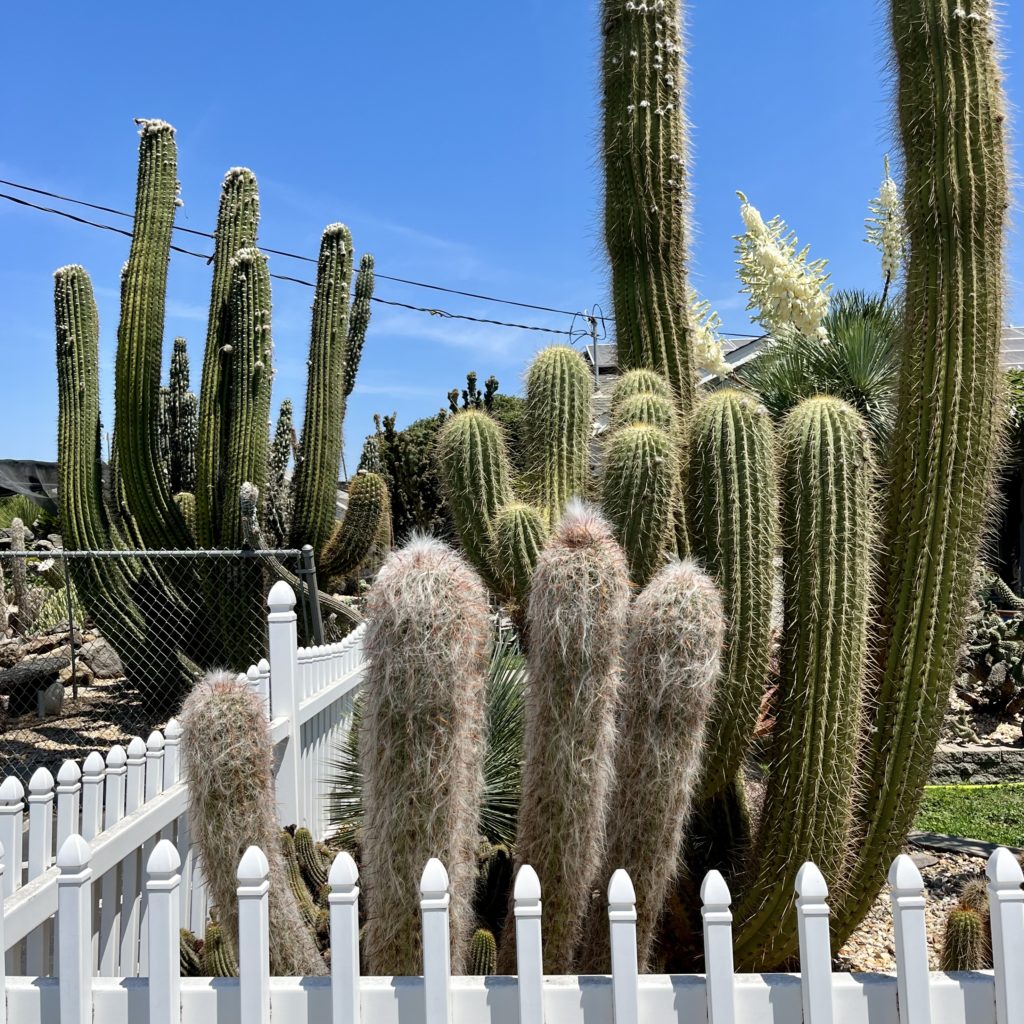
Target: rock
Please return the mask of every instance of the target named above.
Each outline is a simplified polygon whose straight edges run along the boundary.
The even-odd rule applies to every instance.
[[[89,666],[96,678],[101,679],[118,678],[124,675],[124,669],[120,659],[113,647],[103,637],[84,644],[78,656]]]
[[[929,779],[932,784],[990,784],[1009,781],[1024,781],[1024,747],[997,746],[972,744],[964,746],[948,744],[941,744],[936,750]]]
[[[66,646],[51,652],[31,655],[23,659],[12,667],[0,672],[0,692],[10,696],[9,709],[12,717],[34,712],[36,708],[36,694],[56,681],[60,672],[70,665],[70,647]]]
[[[910,855],[913,862],[919,870],[939,864],[939,859],[931,854],[925,853],[914,853]]]
[[[70,637],[68,630],[66,628],[56,631],[52,631],[22,643],[21,654],[22,659],[32,656],[49,653],[57,649],[68,647]],[[73,640],[76,644],[80,643],[80,637],[77,631]],[[70,658],[70,648],[67,652]]]
[[[38,710],[40,717],[49,717],[57,714],[61,711],[64,697],[64,686],[58,681],[51,684],[39,694],[38,703]]]
[[[57,681],[66,685],[70,685],[77,681],[78,685],[91,685],[94,681],[94,673],[90,666],[79,657],[76,660],[74,668],[74,678],[73,680],[72,666],[70,664],[59,672]]]
[[[0,640],[0,669],[8,668],[16,664],[21,659],[22,642],[20,638],[15,637],[13,638]]]

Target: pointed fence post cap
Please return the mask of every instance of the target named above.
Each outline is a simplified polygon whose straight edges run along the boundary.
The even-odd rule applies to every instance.
[[[1016,858],[1004,847],[999,847],[989,857],[986,868],[986,873],[992,887],[996,889],[1019,889],[1024,878],[1024,873]]]
[[[135,736],[129,743],[127,750],[127,758],[130,760],[139,760],[144,758],[147,749],[145,741],[139,736]]]
[[[246,680],[250,684],[259,680],[260,676],[259,668],[255,665],[250,665],[245,674]]]
[[[111,748],[106,757],[106,764],[108,768],[121,768],[126,764],[127,758],[127,752],[123,746],[117,744]]]
[[[259,659],[257,666],[261,675],[269,674],[270,670],[270,665],[267,658],[264,657]]]
[[[358,883],[358,870],[355,860],[347,851],[341,851],[335,858],[331,866],[328,877],[328,884],[333,889],[350,889]]]
[[[58,852],[56,862],[58,867],[62,873],[76,873],[81,871],[89,865],[91,857],[91,853],[89,845],[81,835],[73,834],[66,839]]]
[[[150,855],[147,864],[147,873],[149,878],[155,880],[168,880],[178,873],[181,863],[179,854],[173,843],[166,839],[159,842]]]
[[[438,858],[431,858],[427,863],[421,876],[419,889],[423,897],[439,897],[447,894],[449,887],[449,875],[443,863]]]
[[[888,874],[888,882],[893,893],[904,895],[919,895],[923,892],[924,884],[921,874],[911,857],[906,854],[901,854],[893,861]]]
[[[92,751],[85,760],[83,766],[83,775],[87,777],[94,777],[102,775],[105,769],[105,765],[103,757],[98,751]]]
[[[269,874],[269,866],[266,856],[258,846],[250,846],[242,856],[237,871],[237,880],[241,885],[252,886],[259,885],[266,880]]]
[[[819,868],[812,862],[808,861],[803,864],[797,874],[795,886],[799,903],[824,903],[828,896],[828,889],[826,881]]]
[[[524,864],[519,869],[516,875],[514,886],[514,901],[537,901],[541,899],[541,886],[539,878],[534,868],[530,865]]]
[[[62,786],[72,786],[76,784],[80,781],[82,773],[77,763],[72,760],[65,760],[58,771],[57,780],[58,784]]]
[[[171,740],[180,738],[183,733],[183,728],[176,718],[171,718],[168,722],[164,730],[165,740]]]
[[[706,907],[730,907],[732,900],[730,891],[721,872],[713,869],[706,874],[701,886],[700,893],[702,904]]]
[[[150,734],[146,742],[147,752],[154,753],[163,750],[165,743],[164,736],[158,730],[154,730]]]
[[[22,802],[25,794],[24,786],[18,778],[14,776],[7,776],[0,785],[0,804],[10,805]]]
[[[267,599],[267,604],[271,612],[286,612],[294,609],[296,602],[294,591],[284,580],[278,580],[270,589]]]
[[[30,795],[48,793],[53,789],[54,783],[53,777],[49,770],[44,767],[39,767],[31,777],[29,783],[29,791]]]
[[[607,894],[609,904],[635,904],[636,900],[635,888],[629,875],[625,869],[619,867],[613,874],[608,885]]]

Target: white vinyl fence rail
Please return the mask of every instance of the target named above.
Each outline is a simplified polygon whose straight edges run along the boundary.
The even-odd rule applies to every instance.
[[[58,947],[55,925],[60,877],[54,854],[76,833],[89,843],[93,901],[88,917],[92,934],[86,951],[90,971],[97,977],[126,978],[148,973],[150,900],[144,880],[149,856],[161,840],[169,840],[176,850],[182,882],[177,892],[180,925],[202,935],[209,909],[201,865],[190,844],[187,787],[180,777],[181,726],[172,718],[164,730],[113,748],[104,756],[94,750],[81,765],[66,760],[55,778],[47,768],[39,768],[29,780],[28,792],[14,775],[0,783],[0,841],[5,851],[5,868],[0,884],[5,926],[2,948],[7,975],[46,976],[55,973]],[[349,727],[353,703],[363,673],[362,626],[339,643],[311,648],[297,647],[294,593],[280,581],[269,595],[269,656],[244,674],[248,685],[266,701],[275,751],[280,824],[306,825],[319,839],[327,828],[325,789],[330,760]]]
[[[256,846],[244,853],[239,868],[239,979],[181,979],[179,952],[181,865],[176,845],[162,840],[147,858],[149,976],[131,980],[92,977],[89,963],[96,856],[82,836],[71,835],[58,854],[57,978],[7,977],[7,1007],[0,1006],[0,1024],[271,1024],[650,1024],[1020,1024],[1024,1019],[1024,896],[1021,869],[1009,851],[1000,848],[987,863],[995,971],[958,974],[928,973],[922,877],[908,856],[899,856],[890,873],[898,968],[896,976],[832,974],[826,884],[816,866],[805,863],[796,882],[801,974],[735,975],[733,969],[730,894],[721,874],[710,872],[701,890],[707,974],[687,977],[637,974],[635,891],[626,871],[616,871],[607,887],[612,973],[607,977],[544,977],[542,963],[542,893],[537,875],[530,866],[520,868],[513,888],[519,977],[451,977],[449,955],[448,874],[438,859],[428,862],[419,884],[423,939],[422,976],[404,978],[363,978],[359,971],[359,889],[356,865],[347,853],[338,854],[330,872],[331,975],[325,978],[271,978],[269,974],[269,885],[267,859]],[[0,917],[0,932],[10,924]]]

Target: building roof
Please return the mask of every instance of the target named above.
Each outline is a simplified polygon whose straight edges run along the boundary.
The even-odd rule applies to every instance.
[[[1024,326],[1008,326],[1003,329],[1001,341],[1001,348],[1002,362],[1004,369],[1024,369]]]

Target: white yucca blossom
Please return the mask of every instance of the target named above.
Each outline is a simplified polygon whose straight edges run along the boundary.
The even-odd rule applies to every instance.
[[[701,299],[693,289],[688,289],[690,313],[690,329],[695,357],[698,366],[710,373],[720,376],[725,376],[732,372],[732,366],[726,361],[724,344],[718,334],[721,324],[721,320],[717,312],[712,309],[710,301],[706,299]]]
[[[878,247],[882,258],[882,272],[887,285],[896,278],[903,260],[906,242],[906,233],[902,200],[899,188],[890,175],[888,155],[884,156],[884,175],[878,196],[869,202],[870,213],[866,221],[866,241]]]
[[[808,260],[809,245],[798,251],[796,236],[777,215],[766,223],[757,209],[751,205],[742,192],[736,192],[741,201],[741,214],[746,231],[737,237],[738,273],[745,293],[749,296],[747,309],[757,311],[754,317],[768,333],[776,336],[794,330],[806,336],[827,340],[822,323],[828,310],[830,286],[826,271],[827,259]]]

